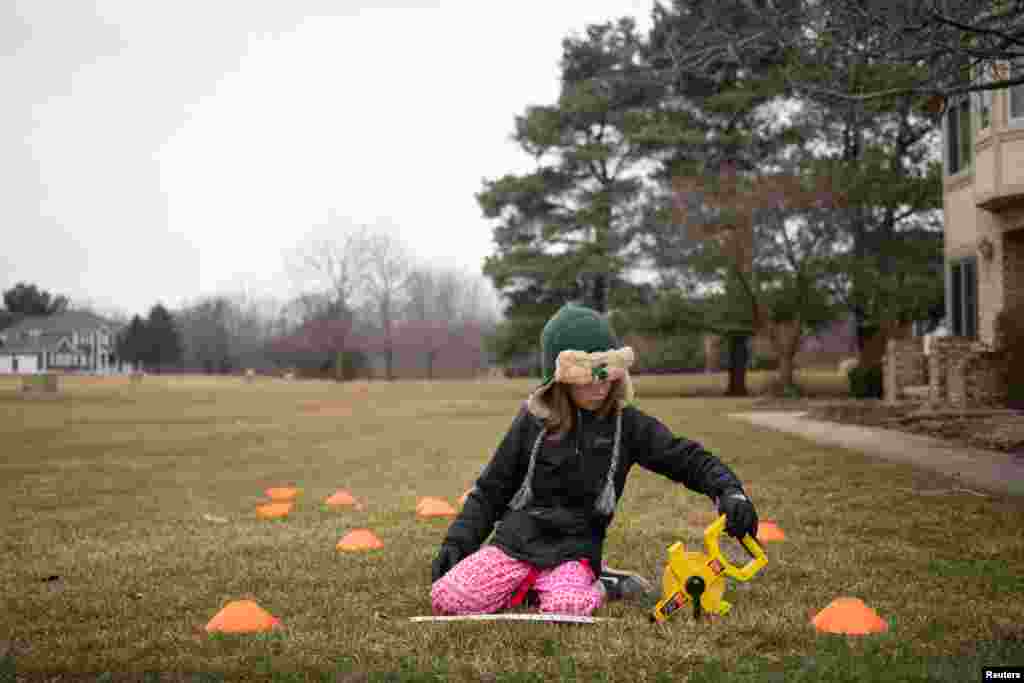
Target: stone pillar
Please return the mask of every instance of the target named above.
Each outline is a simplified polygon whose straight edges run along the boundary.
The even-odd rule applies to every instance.
[[[964,367],[966,363],[966,358],[962,356],[953,356],[948,360],[947,399],[949,405],[954,408],[966,408],[967,405]]]
[[[963,407],[997,408],[1006,406],[1008,398],[1008,387],[1006,381],[1008,370],[1006,353],[987,351],[975,351],[965,357],[959,368],[963,378],[957,378],[957,382],[963,384]]]
[[[925,370],[923,362],[923,343],[921,338],[911,338],[899,339],[889,338],[886,343],[886,353],[883,359],[883,393],[886,403],[894,404],[903,398],[903,388],[909,386],[919,386],[925,384]]]
[[[930,342],[929,369],[929,403],[936,408],[951,401],[950,391],[955,391],[958,396],[964,391],[960,383],[955,387],[949,386],[953,371],[953,366],[959,363],[969,352],[973,341],[963,337],[934,337]]]
[[[704,344],[705,364],[705,371],[709,373],[721,371],[721,362],[720,364],[721,353],[722,337],[718,335],[705,334],[703,340]]]

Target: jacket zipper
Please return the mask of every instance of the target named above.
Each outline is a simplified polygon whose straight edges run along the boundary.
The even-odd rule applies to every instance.
[[[585,473],[584,460],[582,454],[581,444],[583,436],[583,432],[582,415],[581,411],[577,408],[577,426],[576,449],[577,463],[580,476],[580,481],[585,484]]]
[[[577,408],[577,423],[575,445],[576,455],[579,461],[581,457],[581,448],[582,426],[582,416],[581,411]]]

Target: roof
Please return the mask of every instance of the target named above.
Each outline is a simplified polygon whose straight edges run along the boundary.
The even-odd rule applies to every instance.
[[[8,354],[17,353],[36,353],[42,351],[61,351],[60,344],[62,339],[70,338],[72,332],[91,332],[105,327],[112,332],[123,326],[118,323],[107,320],[94,314],[82,311],[71,311],[47,316],[29,316],[0,331],[0,353]],[[30,330],[40,330],[40,335],[36,337],[28,337]]]
[[[68,334],[74,331],[90,331],[105,327],[112,330],[122,327],[122,325],[85,311],[71,311],[47,316],[28,316],[1,331],[0,334],[4,335],[17,336],[30,330],[38,329],[44,334]]]

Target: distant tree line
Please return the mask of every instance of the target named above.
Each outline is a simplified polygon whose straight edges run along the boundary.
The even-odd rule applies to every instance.
[[[429,377],[447,368],[481,369],[490,362],[483,340],[496,329],[497,315],[482,278],[453,269],[416,264],[406,246],[385,231],[353,226],[335,217],[285,255],[287,268],[300,293],[286,301],[251,297],[244,293],[206,297],[173,311],[158,301],[145,316],[102,312],[90,303],[73,304],[67,296],[54,296],[33,284],[19,283],[3,294],[6,310],[0,311],[0,329],[30,315],[50,315],[71,310],[86,310],[119,324],[115,350],[119,358],[154,372],[236,373],[250,368],[265,372],[297,370],[300,374],[348,379],[367,375],[375,358],[383,359],[385,377],[392,377],[395,356],[416,361]]]

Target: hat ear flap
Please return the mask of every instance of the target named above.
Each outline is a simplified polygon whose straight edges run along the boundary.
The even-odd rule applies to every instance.
[[[551,415],[551,411],[547,404],[545,399],[546,395],[556,383],[553,379],[552,381],[534,390],[529,396],[527,400],[527,409],[530,414],[540,419],[546,419]]]

